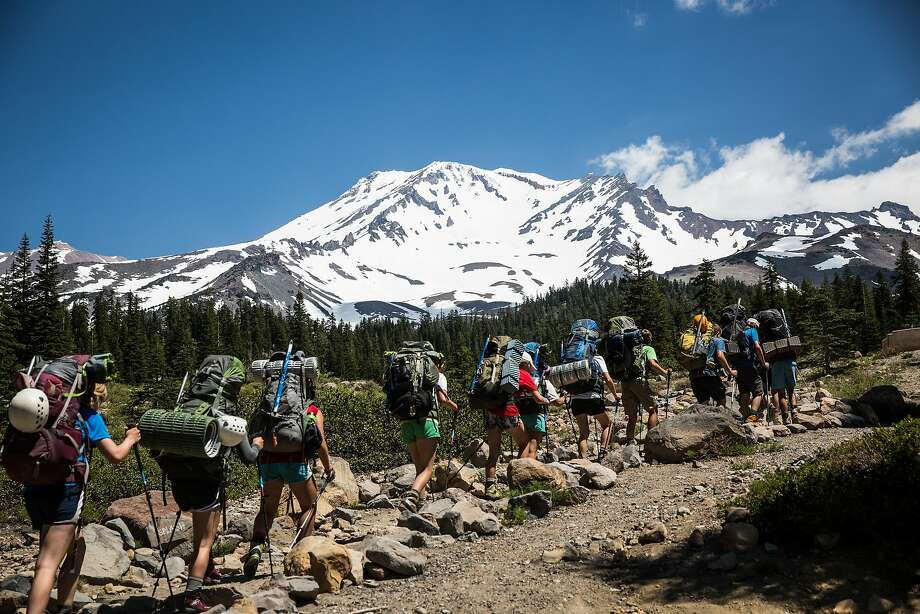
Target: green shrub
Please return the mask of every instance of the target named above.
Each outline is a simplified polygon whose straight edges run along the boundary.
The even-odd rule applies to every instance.
[[[820,453],[797,469],[787,468],[768,475],[752,484],[746,501],[755,522],[771,541],[810,544],[814,534],[838,532],[851,543],[871,546],[890,560],[906,562],[913,557],[914,569],[920,561],[920,539],[916,530],[916,513],[920,506],[920,420],[907,419],[890,428],[878,429],[859,438],[838,444]]]
[[[514,526],[523,524],[527,518],[528,514],[527,510],[524,507],[510,506],[503,511],[502,518],[502,523],[506,526]]]
[[[781,450],[782,446],[779,442],[773,441],[759,444],[746,441],[738,441],[732,437],[721,435],[715,435],[704,442],[703,446],[698,450],[691,450],[686,453],[687,458],[692,460],[725,457],[744,456]]]

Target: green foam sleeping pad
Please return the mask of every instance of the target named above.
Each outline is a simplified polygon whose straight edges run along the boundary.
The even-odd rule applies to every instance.
[[[180,456],[196,458],[214,458],[220,450],[218,421],[211,417],[172,410],[151,409],[144,413],[139,422],[138,427],[141,432],[141,443],[148,448]]]

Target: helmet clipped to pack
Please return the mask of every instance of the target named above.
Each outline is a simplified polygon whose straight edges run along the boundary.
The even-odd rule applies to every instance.
[[[247,435],[247,422],[244,418],[230,415],[223,415],[218,418],[218,426],[219,430],[218,435],[219,440],[222,445],[228,447],[233,447],[239,444]]]
[[[49,415],[49,402],[45,392],[36,388],[25,388],[16,393],[10,404],[9,411],[9,420],[12,426],[17,430],[24,433],[33,433],[37,432],[46,426]]]

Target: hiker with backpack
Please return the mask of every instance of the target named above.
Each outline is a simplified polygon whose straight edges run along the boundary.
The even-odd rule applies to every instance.
[[[736,377],[737,373],[730,365],[727,358],[725,340],[721,338],[721,327],[717,325],[712,325],[712,335],[707,350],[705,367],[690,370],[690,384],[694,395],[700,404],[706,404],[711,400],[719,406],[726,407],[727,390],[721,378],[722,372],[731,377]]]
[[[114,442],[103,418],[94,407],[98,407],[103,399],[93,397],[97,386],[113,375],[114,366],[110,355],[93,356],[68,356],[49,362],[34,359],[29,369],[18,374],[16,384],[19,390],[10,403],[9,414],[10,425],[5,433],[2,454],[2,462],[10,478],[24,485],[23,494],[26,510],[34,530],[39,531],[39,548],[30,590],[27,614],[41,614],[48,611],[65,614],[74,611],[73,604],[85,550],[80,531],[83,509],[90,473],[91,451],[97,448],[110,463],[123,463],[142,436],[137,428],[126,429],[123,441],[118,444]],[[57,605],[52,611],[47,608],[56,581],[58,590]]]
[[[765,391],[762,373],[768,371],[770,366],[765,357],[760,341],[758,330],[760,323],[756,318],[748,318],[745,322],[745,328],[737,337],[740,356],[735,362],[740,406],[742,415],[749,421],[756,422],[762,418],[760,411],[761,406],[764,400]],[[758,365],[762,368],[763,372],[758,369]]]
[[[641,341],[635,345],[634,358],[627,363],[621,382],[622,391],[621,396],[625,412],[627,416],[627,426],[626,430],[627,446],[635,444],[635,435],[640,407],[645,407],[648,414],[646,427],[649,431],[658,424],[657,403],[648,382],[649,371],[664,377],[668,377],[672,369],[665,369],[658,362],[658,357],[652,345],[652,333],[647,329],[642,329],[641,334]]]
[[[324,428],[324,414],[316,404],[315,378],[318,372],[318,363],[315,358],[307,358],[301,350],[292,354],[289,347],[289,353],[275,353],[264,368],[266,384],[260,405],[250,424],[251,446],[259,451],[257,461],[260,485],[260,509],[254,520],[250,549],[244,560],[244,576],[254,577],[262,560],[263,550],[271,548],[269,532],[276,516],[285,485],[297,501],[301,510],[295,523],[300,529],[298,537],[312,534],[316,514],[312,511],[317,502],[319,492],[314,473],[315,458],[323,464],[325,484],[331,483],[335,476]],[[282,367],[273,366],[280,362]]]
[[[613,429],[612,421],[606,411],[605,400],[605,388],[616,398],[617,394],[614,382],[610,375],[606,361],[597,351],[597,344],[601,337],[601,330],[595,321],[588,319],[578,319],[571,325],[569,337],[561,349],[562,365],[553,369],[560,371],[562,389],[568,394],[567,403],[578,427],[578,449],[580,458],[588,458],[588,441],[590,434],[590,419],[595,419],[602,429],[597,452],[599,461],[606,456]],[[567,369],[571,371],[571,375],[566,374]]]
[[[212,547],[217,538],[221,513],[226,510],[226,486],[228,455],[246,438],[246,421],[236,415],[239,393],[246,377],[246,371],[240,359],[227,355],[207,355],[186,387],[184,380],[175,408],[171,410],[150,409],[140,418],[139,427],[144,436],[144,445],[155,453],[154,459],[162,470],[164,487],[169,480],[173,498],[179,510],[172,528],[173,533],[183,513],[190,514],[192,519],[192,551],[187,559],[188,573],[182,604],[185,612],[204,612],[212,607],[202,599],[202,585],[221,582],[221,574],[214,566]],[[161,549],[161,570],[157,577],[164,573],[167,550]],[[166,543],[172,543],[171,534],[162,527],[169,538]],[[158,526],[157,531],[158,546],[161,539]]]
[[[780,410],[782,424],[797,423],[797,410],[795,403],[796,399],[794,391],[797,383],[797,365],[795,359],[791,357],[776,359],[770,366],[770,372],[771,388],[774,406]]]
[[[520,457],[536,459],[540,443],[547,433],[546,421],[547,417],[546,408],[550,406],[564,406],[566,399],[558,394],[552,384],[543,377],[539,377],[539,385],[534,376],[536,369],[533,359],[529,352],[524,352],[520,361],[519,390],[516,396],[515,403],[517,407],[528,438],[525,449],[521,452]]]

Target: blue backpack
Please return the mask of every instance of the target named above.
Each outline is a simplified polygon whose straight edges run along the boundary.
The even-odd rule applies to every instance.
[[[587,360],[591,367],[592,376],[589,380],[579,381],[563,387],[566,392],[573,395],[581,394],[594,391],[603,393],[603,384],[601,380],[600,371],[594,359],[598,342],[601,336],[601,329],[596,322],[590,319],[579,319],[572,324],[569,338],[563,346],[561,359],[563,363],[569,363]]]

